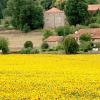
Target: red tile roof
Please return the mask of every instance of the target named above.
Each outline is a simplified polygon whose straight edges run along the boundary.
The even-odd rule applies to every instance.
[[[45,12],[48,13],[60,13],[65,12],[55,7],[52,8]]]
[[[44,41],[49,42],[59,42],[63,40],[63,36],[51,36],[49,37]]]
[[[92,5],[88,5],[88,11],[93,12],[98,11],[96,10],[100,10],[100,4],[96,4],[94,5],[93,3]]]
[[[81,29],[77,32],[76,32],[74,36],[77,38],[78,38],[83,34],[87,33],[91,34],[92,39],[100,39],[100,28],[90,28],[88,29]]]

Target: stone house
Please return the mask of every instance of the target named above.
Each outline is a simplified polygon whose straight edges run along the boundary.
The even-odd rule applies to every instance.
[[[50,48],[57,47],[59,44],[60,43],[63,41],[64,37],[62,36],[51,36],[49,37],[45,40],[43,41],[47,42]]]
[[[92,5],[88,5],[88,10],[90,13],[94,13],[99,10],[100,12],[100,4],[90,4]]]
[[[87,29],[80,29],[79,31],[75,32],[74,36],[76,40],[80,41],[79,40],[79,39],[82,34],[89,33],[90,34],[93,41],[94,42],[100,42],[100,28],[87,28],[89,29],[85,28]]]
[[[65,24],[65,19],[66,19],[64,11],[60,10],[60,9],[53,7],[54,8],[49,9],[51,10],[45,11],[44,16],[44,28],[55,28],[60,26],[64,26]]]

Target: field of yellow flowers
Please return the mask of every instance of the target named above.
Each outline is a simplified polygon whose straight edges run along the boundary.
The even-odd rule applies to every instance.
[[[40,54],[42,55],[0,55],[0,100],[100,100],[100,55],[48,55],[44,55]]]

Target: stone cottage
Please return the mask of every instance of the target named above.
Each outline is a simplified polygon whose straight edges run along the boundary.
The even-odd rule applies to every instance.
[[[50,48],[56,47],[63,41],[64,37],[62,36],[50,36],[45,40],[43,41],[47,42]]]
[[[75,40],[79,40],[79,39],[82,34],[89,33],[90,34],[93,41],[95,42],[99,42],[100,44],[100,28],[89,28],[87,29],[80,29],[79,31],[75,32],[74,37],[77,39]]]
[[[64,26],[65,24],[65,17],[66,19],[64,11],[57,9],[59,8],[52,7],[54,8],[49,9],[51,10],[45,11],[44,16],[44,28],[55,28],[60,26]]]
[[[100,12],[100,4],[90,4],[92,5],[88,5],[88,11],[91,13],[95,13],[98,9]]]

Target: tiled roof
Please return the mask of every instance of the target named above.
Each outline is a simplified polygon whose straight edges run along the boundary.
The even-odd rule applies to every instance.
[[[44,41],[49,42],[59,42],[63,40],[63,36],[51,36],[49,37]]]
[[[52,8],[45,12],[48,13],[58,13],[65,12],[55,7]]]
[[[88,33],[92,35],[90,36],[94,39],[100,39],[100,28],[90,28],[88,29],[80,29],[77,33],[76,31],[75,37],[78,38],[83,34]]]
[[[92,5],[88,5],[88,11],[94,12],[95,11],[100,10],[100,4],[96,4],[94,5],[93,3]]]

